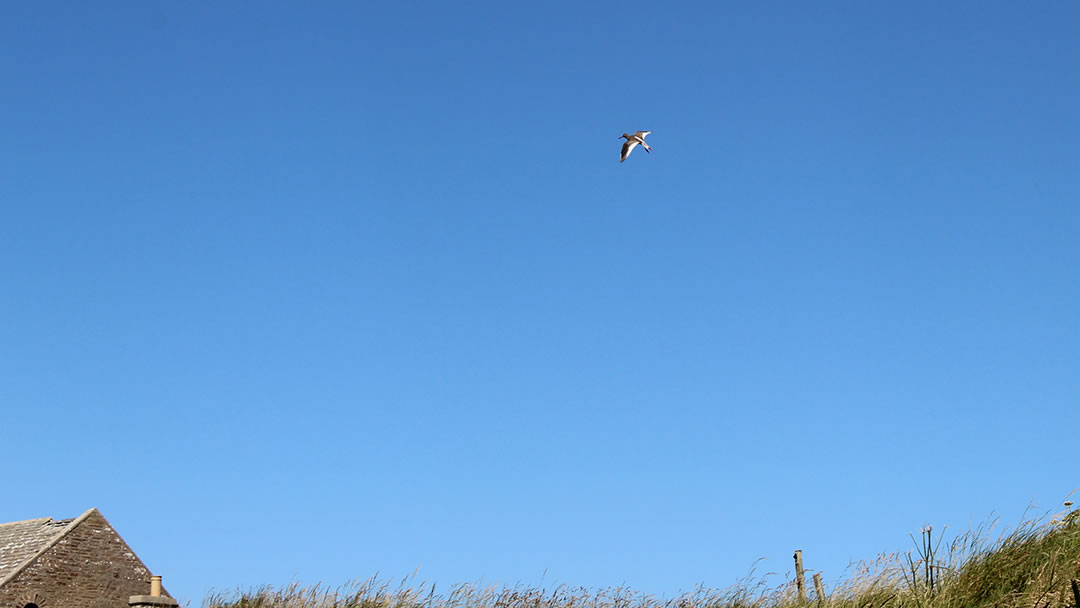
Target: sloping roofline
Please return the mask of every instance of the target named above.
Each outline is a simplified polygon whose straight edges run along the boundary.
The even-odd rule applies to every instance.
[[[72,520],[64,527],[62,531],[49,541],[38,551],[20,564],[4,578],[0,579],[0,587],[2,587],[16,576],[29,565],[54,546],[83,521],[93,514],[97,512],[97,508],[92,508]],[[53,518],[38,518],[36,519],[26,520],[19,522],[6,522],[9,523],[27,523],[37,521],[48,521]]]

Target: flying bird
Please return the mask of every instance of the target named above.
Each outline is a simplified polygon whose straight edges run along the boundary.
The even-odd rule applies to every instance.
[[[652,131],[637,131],[631,135],[625,133],[619,137],[627,139],[622,148],[620,162],[623,162],[637,145],[642,145],[647,152],[651,152],[651,147],[645,141],[645,137]]]

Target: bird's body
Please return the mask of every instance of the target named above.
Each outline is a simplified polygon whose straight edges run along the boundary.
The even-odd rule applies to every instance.
[[[651,147],[645,141],[645,137],[652,131],[636,131],[633,135],[624,133],[620,138],[625,138],[626,142],[622,146],[620,162],[624,162],[632,150],[638,145],[642,145],[647,152],[651,152]]]

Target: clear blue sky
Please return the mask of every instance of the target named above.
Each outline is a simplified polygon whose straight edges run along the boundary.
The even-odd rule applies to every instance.
[[[622,2],[582,3],[6,2],[0,9],[0,206],[0,398],[5,452],[0,522],[100,508],[176,596],[198,605],[208,589],[405,575],[441,582],[622,584],[658,595],[732,583],[763,557],[762,570],[788,571],[794,548],[833,582],[850,560],[910,547],[908,535],[928,523],[962,530],[996,512],[1013,524],[1032,500],[1050,512],[1076,487],[1080,401],[1080,6],[1071,2]],[[621,132],[650,129],[654,150],[618,163]]]

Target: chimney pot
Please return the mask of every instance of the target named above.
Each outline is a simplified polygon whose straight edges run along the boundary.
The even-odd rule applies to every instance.
[[[150,576],[150,595],[140,595],[130,596],[128,602],[129,608],[178,608],[178,603],[175,599],[162,595],[161,576]]]

